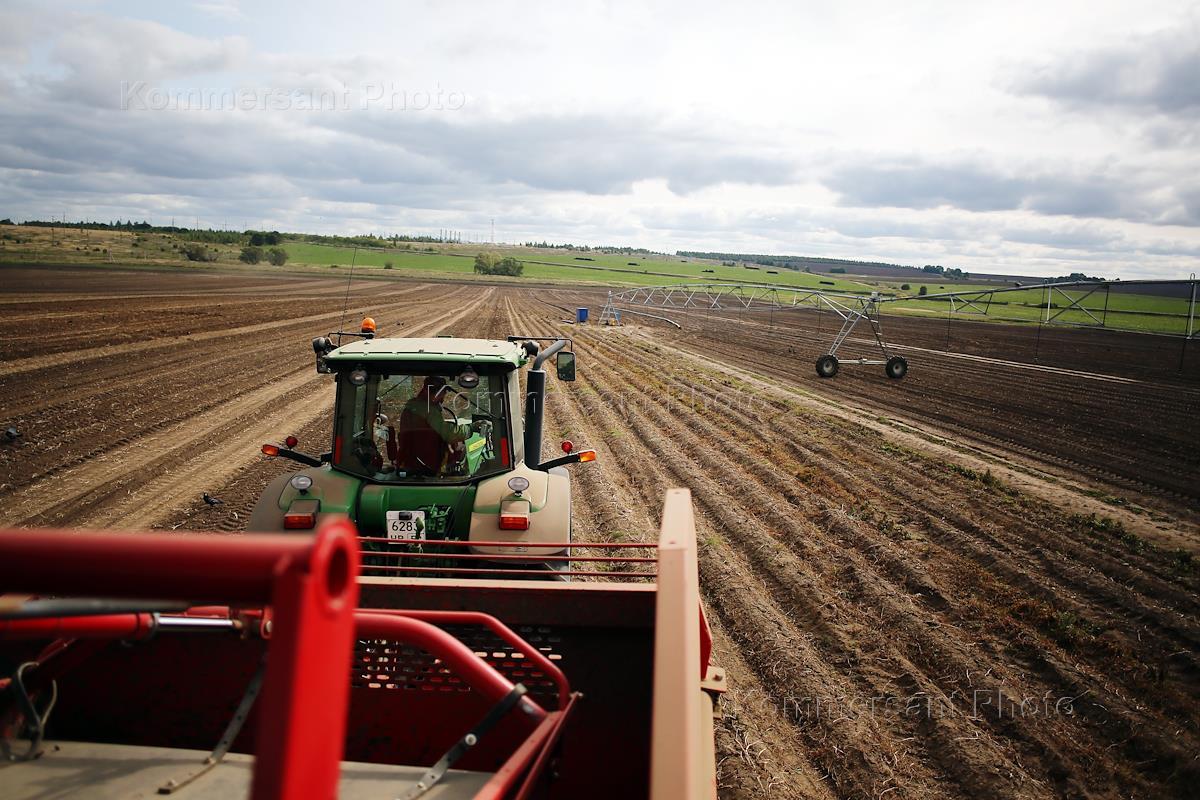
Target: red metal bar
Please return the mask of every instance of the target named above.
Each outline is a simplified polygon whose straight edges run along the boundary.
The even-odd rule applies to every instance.
[[[490,575],[516,575],[541,577],[549,579],[555,576],[587,576],[617,578],[655,578],[657,573],[645,572],[567,571],[554,570],[554,571],[532,569],[524,570],[480,568],[421,567],[398,565],[367,565],[364,569],[391,571],[395,572],[450,573],[476,575],[483,573]]]
[[[474,800],[497,800],[511,796],[511,792],[517,781],[523,776],[535,775],[546,754],[551,750],[559,737],[570,714],[574,710],[579,694],[572,694],[566,706],[559,711],[548,714],[539,726],[474,796]]]
[[[145,613],[9,620],[0,622],[0,639],[57,639],[61,638],[140,639],[147,637],[155,630],[153,615]]]
[[[558,666],[535,647],[531,645],[495,617],[481,612],[457,611],[372,609],[370,613],[402,616],[437,625],[478,625],[486,628],[499,638],[523,653],[525,657],[556,683],[559,693],[559,710],[564,709],[569,702],[570,694],[569,682]]]
[[[270,722],[258,726],[251,800],[300,800],[336,797],[346,728],[358,587],[357,531],[346,518],[336,518],[320,527],[315,538],[296,536],[308,541],[307,558],[279,560],[271,600],[273,619],[266,674],[260,704],[261,719]]]
[[[474,795],[473,800],[498,800],[511,797],[511,791],[519,779],[525,775],[542,750],[557,725],[558,718],[562,716],[562,712],[551,712],[512,754],[509,758],[478,792]]]
[[[701,681],[707,676],[708,668],[710,664],[713,644],[711,632],[704,609],[702,601],[699,605],[700,653],[700,662],[699,664]]]
[[[222,601],[269,602],[276,569],[284,560],[307,561],[315,541],[310,535],[205,535],[156,532],[133,533],[0,529],[0,583],[6,592],[132,598],[218,599]]]
[[[121,614],[24,620],[0,621],[0,639],[36,639],[60,637],[110,639],[142,639],[154,632],[152,614]],[[376,638],[378,623],[359,625],[360,620],[379,615],[398,616],[418,621],[423,624],[444,625],[454,624],[483,626],[493,632],[500,639],[521,650],[527,659],[556,683],[559,691],[560,708],[566,705],[570,693],[568,681],[560,669],[542,653],[493,616],[479,612],[374,609],[367,611],[357,611],[355,616],[358,633],[362,636]],[[182,616],[202,618],[227,618],[231,609],[227,607],[210,606],[190,609]],[[427,637],[415,639],[410,636],[411,630],[398,630],[387,638],[422,647],[429,641]],[[261,610],[242,610],[250,616],[262,614]],[[481,660],[467,648],[476,662]]]
[[[526,774],[526,778],[516,796],[516,800],[523,800],[529,796],[533,789],[536,781],[546,767],[551,753],[561,733],[569,712],[573,709],[575,701],[580,695],[572,696],[568,705],[559,716],[554,727],[549,731],[534,760]]]
[[[598,556],[591,557],[564,555],[552,555],[542,556],[526,554],[504,554],[492,555],[488,554],[403,552],[386,552],[363,550],[359,553],[364,556],[382,556],[400,558],[440,558],[464,560],[544,562],[549,561],[571,561],[621,563],[657,563],[657,558]]]
[[[437,626],[408,616],[360,611],[354,616],[358,637],[399,641],[416,646],[444,661],[450,669],[492,704],[498,703],[512,691],[514,685],[506,678],[459,640]],[[527,695],[519,703],[525,713],[540,722],[546,715],[546,711]]]
[[[371,541],[398,544],[431,545],[468,547],[475,546],[555,548],[555,549],[576,548],[644,548],[657,549],[659,545],[655,543],[580,542],[550,542],[478,541],[430,539],[392,539],[384,537],[375,537],[359,536],[360,541]]]
[[[179,535],[156,532],[142,534],[21,530],[0,530],[0,584],[8,592],[90,596],[270,603],[275,617],[260,711],[269,724],[260,725],[251,795],[254,800],[298,800],[336,797],[342,747],[330,744],[344,741],[357,590],[358,548],[354,526],[342,517],[326,523],[315,535]]]

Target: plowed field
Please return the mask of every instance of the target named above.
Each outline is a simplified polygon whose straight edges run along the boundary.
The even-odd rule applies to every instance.
[[[373,314],[385,335],[574,334],[581,367],[575,385],[551,382],[547,450],[559,436],[597,448],[599,461],[573,468],[580,539],[653,540],[663,489],[689,486],[698,512],[702,589],[731,687],[719,733],[720,787],[726,797],[966,798],[1194,796],[1200,786],[1200,647],[1195,384],[1112,365],[1029,368],[961,358],[911,335],[913,370],[903,383],[888,383],[877,368],[846,369],[832,382],[818,381],[811,369],[819,334],[769,319],[715,319],[677,331],[647,324],[607,330],[563,325],[572,293],[377,281],[352,286],[346,319]],[[345,296],[344,282],[173,274],[5,269],[0,274],[0,425],[21,431],[18,441],[0,445],[0,524],[240,529],[264,483],[288,466],[259,459],[259,443],[294,432],[315,451],[328,439],[329,379],[314,374],[309,339],[337,327]]]

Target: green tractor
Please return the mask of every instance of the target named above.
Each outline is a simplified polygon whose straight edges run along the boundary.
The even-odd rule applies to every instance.
[[[575,356],[570,339],[511,336],[506,340],[440,338],[376,338],[374,321],[367,318],[358,334],[335,333],[312,340],[319,373],[333,374],[336,391],[331,450],[317,457],[298,451],[296,438],[262,446],[265,456],[291,458],[307,468],[278,477],[265,489],[247,525],[250,531],[314,530],[324,516],[343,515],[355,521],[363,544],[365,573],[410,577],[458,577],[462,576],[564,578],[570,576],[571,500],[568,464],[593,461],[596,453],[563,442],[564,456],[540,461],[546,384],[544,364],[553,356],[559,380],[575,380]],[[519,370],[530,363],[522,417]]]

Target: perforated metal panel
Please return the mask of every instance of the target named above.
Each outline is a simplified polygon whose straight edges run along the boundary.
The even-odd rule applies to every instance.
[[[470,687],[435,657],[419,648],[385,640],[361,640],[356,641],[351,682],[352,688],[364,690],[443,692],[470,692]],[[481,626],[446,626],[445,630],[457,638],[512,682],[522,684],[533,694],[555,697],[558,691],[555,683],[529,660],[525,653],[509,645]],[[549,626],[525,626],[515,628],[518,635],[552,661],[562,662],[561,637]]]

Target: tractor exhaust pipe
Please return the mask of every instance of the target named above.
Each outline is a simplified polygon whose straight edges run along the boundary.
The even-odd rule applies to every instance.
[[[560,339],[553,343],[537,356],[527,377],[526,412],[524,439],[525,461],[527,466],[536,469],[540,464],[543,428],[546,374],[542,367],[545,361],[565,348],[568,343],[567,339]]]

